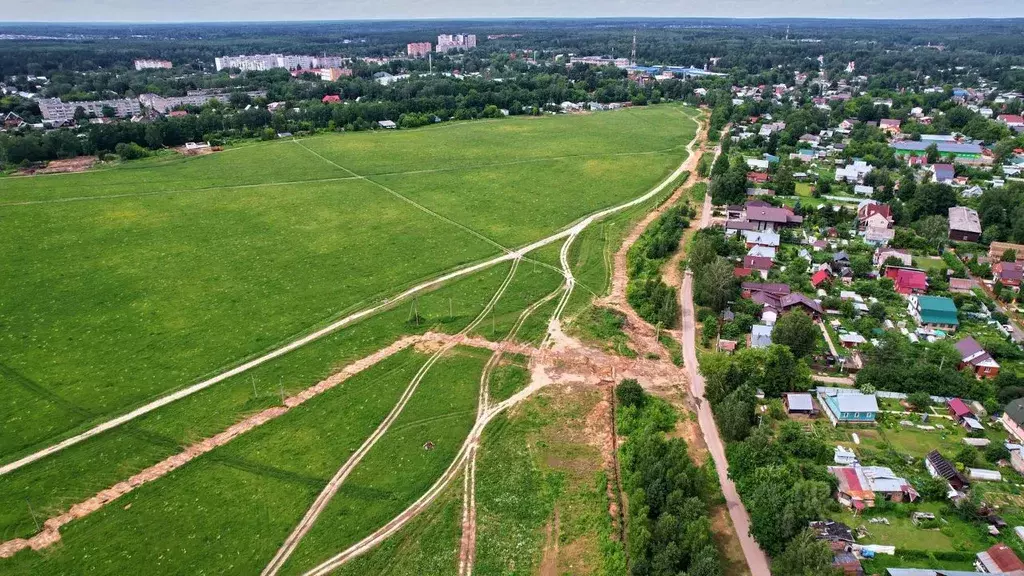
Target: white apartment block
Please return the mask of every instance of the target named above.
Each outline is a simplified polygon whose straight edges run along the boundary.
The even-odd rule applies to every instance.
[[[169,69],[173,67],[172,62],[164,60],[139,59],[134,61],[134,66],[137,71],[148,69]]]
[[[230,68],[237,68],[243,71],[262,71],[276,68],[309,70],[323,68],[342,68],[346,58],[338,56],[322,56],[273,54],[259,55],[252,55],[226,56],[215,58],[215,63],[217,71]]]
[[[82,108],[87,114],[97,117],[103,117],[103,108],[108,107],[114,109],[116,117],[128,117],[139,113],[141,109],[138,101],[131,99],[101,100],[95,101],[64,102],[57,98],[39,99],[38,105],[45,121],[63,122],[74,118],[77,109]]]
[[[148,108],[164,114],[180,106],[202,106],[207,102],[215,99],[225,103],[229,101],[231,95],[200,90],[198,91],[191,91],[185,96],[170,96],[166,97],[151,93],[139,95],[139,102]],[[251,98],[266,97],[265,91],[246,92]]]
[[[443,53],[453,49],[468,49],[476,47],[476,36],[471,34],[440,34],[437,39],[436,52]]]

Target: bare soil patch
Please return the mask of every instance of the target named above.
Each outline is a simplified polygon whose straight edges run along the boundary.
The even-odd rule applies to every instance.
[[[75,158],[55,160],[48,162],[45,167],[39,168],[29,168],[20,170],[18,174],[27,176],[32,175],[82,172],[91,168],[98,161],[98,157],[94,156],[81,156]]]

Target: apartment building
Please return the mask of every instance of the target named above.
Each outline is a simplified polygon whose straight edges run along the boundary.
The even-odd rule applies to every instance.
[[[135,70],[140,71],[146,69],[169,69],[173,66],[171,61],[163,60],[141,59],[136,59],[134,63]]]
[[[415,43],[409,43],[407,46],[407,54],[409,57],[418,58],[426,56],[432,51],[432,44],[429,42],[419,42]]]
[[[138,101],[131,99],[121,99],[71,102],[63,102],[60,98],[39,99],[38,104],[44,120],[52,122],[62,122],[73,119],[78,108],[82,108],[88,116],[103,117],[103,109],[108,107],[114,110],[115,117],[128,117],[140,113],[140,105]]]
[[[450,50],[467,50],[476,47],[476,36],[472,34],[442,34],[438,36],[436,50],[439,53],[444,53]]]

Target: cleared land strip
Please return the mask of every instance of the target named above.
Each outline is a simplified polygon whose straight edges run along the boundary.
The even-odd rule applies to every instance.
[[[355,176],[320,179],[314,179],[246,184],[237,184],[185,189],[120,194],[55,198],[44,200],[21,201],[0,203],[0,207],[7,207],[76,202],[95,200],[102,200],[137,197],[142,197],[177,194],[195,192],[208,192],[218,190],[237,190],[302,184],[359,180]]]
[[[262,576],[272,576],[278,573],[293,553],[350,474],[397,419],[425,376],[436,362],[446,353],[459,344],[460,340],[469,334],[489,313],[511,283],[521,259],[515,259],[506,278],[490,300],[473,321],[460,331],[454,339],[442,345],[423,365],[411,381],[401,397],[389,414],[373,433],[341,467],[323,489],[307,512],[262,572]]]
[[[220,446],[224,445],[238,437],[283,415],[305,402],[338,386],[347,380],[405,349],[416,344],[433,343],[444,345],[454,341],[463,346],[498,350],[500,346],[517,353],[527,355],[532,354],[536,350],[528,346],[492,342],[481,338],[473,338],[434,332],[428,332],[422,335],[406,336],[379,350],[346,366],[339,372],[296,394],[285,399],[283,405],[265,409],[234,424],[222,432],[193,444],[178,453],[171,456],[71,507],[67,511],[45,520],[42,531],[29,538],[19,538],[0,543],[0,558],[7,558],[26,548],[37,550],[45,548],[60,540],[60,528],[73,521],[84,517],[141,486],[156,480]]]
[[[350,315],[292,342],[211,378],[179,390],[98,425],[90,429],[0,467],[0,475],[4,475],[146,414],[290,352],[417,294],[456,278],[471,274],[499,263],[519,258],[528,253],[567,237],[574,237],[595,220],[645,202],[658,194],[680,177],[686,167],[685,160],[661,182],[646,193],[622,204],[597,211],[566,229],[536,241],[512,252],[508,252],[487,260],[458,269],[412,287],[403,292],[376,305]],[[699,137],[695,133],[694,142]]]

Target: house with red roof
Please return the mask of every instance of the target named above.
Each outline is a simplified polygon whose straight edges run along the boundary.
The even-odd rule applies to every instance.
[[[747,173],[747,180],[756,184],[766,184],[769,180],[769,176],[767,173],[757,172],[752,171]]]
[[[926,273],[922,270],[917,269],[892,266],[885,267],[885,277],[892,279],[894,282],[894,289],[899,293],[905,296],[913,294],[926,294],[928,287],[928,281]]]
[[[747,277],[751,275],[753,271],[749,268],[741,267],[735,267],[733,273],[734,277],[742,279]]]
[[[1011,128],[1020,127],[1024,127],[1024,116],[1020,115],[1015,115],[1004,114],[997,116],[997,121],[1005,124]]]
[[[325,95],[322,99],[322,103],[339,103],[342,101],[340,95]]]
[[[1016,574],[1020,571],[1024,571],[1024,564],[1011,548],[1004,543],[999,543],[994,545],[985,551],[977,553],[977,560],[976,564],[980,566],[983,572],[993,574]]]
[[[953,398],[947,401],[947,406],[950,413],[954,420],[968,431],[980,431],[984,430],[983,426],[974,414],[960,398]]]
[[[811,278],[811,283],[814,288],[816,288],[820,285],[829,280],[831,276],[828,269],[823,268],[814,273]]]
[[[894,221],[891,211],[891,207],[887,204],[875,203],[868,203],[861,206],[858,210],[858,228],[863,231],[870,227],[873,228],[892,228]]]
[[[993,268],[993,282],[998,281],[1004,286],[1008,286],[1016,289],[1020,288],[1022,280],[1024,277],[1024,265],[1017,262],[1005,262],[999,261]]]

